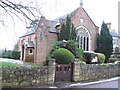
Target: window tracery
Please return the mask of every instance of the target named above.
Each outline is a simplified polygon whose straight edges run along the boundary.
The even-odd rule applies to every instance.
[[[77,40],[79,44],[78,47],[83,49],[84,51],[88,51],[89,49],[89,35],[88,31],[83,28],[79,28],[78,30],[77,28]]]

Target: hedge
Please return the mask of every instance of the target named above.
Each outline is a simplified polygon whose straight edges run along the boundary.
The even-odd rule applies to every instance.
[[[21,52],[17,51],[8,50],[7,53],[7,58],[14,59],[19,59],[20,57],[20,53]]]
[[[61,48],[57,49],[57,50],[53,52],[53,55],[56,60],[56,63],[61,64],[69,64],[75,56],[68,50],[63,48]]]

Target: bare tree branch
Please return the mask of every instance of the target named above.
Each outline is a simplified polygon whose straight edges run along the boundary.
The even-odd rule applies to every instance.
[[[17,4],[9,0],[0,0],[0,6],[7,14],[13,18],[12,15],[14,15],[21,20],[22,20],[20,16],[18,15],[21,15],[31,21],[32,21],[39,17],[40,16],[37,16],[36,13],[37,13],[39,14],[37,15],[41,15],[40,11],[41,7],[39,8],[32,5],[33,6],[29,6],[35,2],[30,2],[29,4],[25,5],[25,6],[19,3],[20,4]],[[34,18],[34,19],[31,18],[35,17]]]

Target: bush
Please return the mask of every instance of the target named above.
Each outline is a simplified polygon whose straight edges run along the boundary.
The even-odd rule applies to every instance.
[[[81,60],[80,61],[80,65],[85,65],[87,63]]]
[[[72,53],[76,58],[80,58],[81,59],[84,53],[84,50],[79,48],[78,47],[78,43],[73,40],[68,40],[67,44],[64,48],[69,50],[71,53],[72,51]],[[63,45],[62,47],[63,41],[56,41],[51,47],[51,49],[50,54],[51,54],[56,50],[63,47]]]
[[[76,51],[76,58],[78,58],[82,59],[82,58],[84,54],[84,50],[80,48],[77,48]]]
[[[84,53],[84,50],[79,48],[78,47],[78,43],[73,40],[68,40],[68,43],[66,48],[74,54],[76,58],[80,58],[81,59]]]
[[[63,41],[56,41],[51,47],[51,49],[50,54],[51,54],[56,50],[62,47],[62,45]]]
[[[20,57],[20,52],[16,51],[12,51],[11,54],[11,58],[14,59],[19,59]]]
[[[108,64],[109,63],[115,63],[113,62],[118,61],[118,58],[109,58]]]
[[[94,53],[89,52],[85,52],[83,56],[83,57],[88,65],[89,64],[91,63],[91,55]]]
[[[12,51],[10,50],[8,50],[7,53],[7,58],[11,59],[11,55]]]
[[[56,59],[56,63],[61,64],[69,64],[74,57],[74,56],[69,50],[62,48],[58,49],[57,50],[53,52],[54,58]]]
[[[105,62],[105,55],[101,53],[94,53],[98,55],[98,63],[102,64],[103,63]]]
[[[119,48],[117,47],[115,47],[115,53],[119,53]]]
[[[66,48],[70,51],[76,56],[76,50],[78,46],[78,43],[73,40],[68,40]]]

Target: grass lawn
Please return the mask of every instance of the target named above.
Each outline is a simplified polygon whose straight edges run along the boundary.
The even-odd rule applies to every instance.
[[[31,62],[22,62],[25,64],[30,65],[36,67],[40,67],[40,65],[37,65]]]
[[[0,67],[14,67],[18,66],[19,68],[20,65],[15,63],[9,62],[0,62]]]

